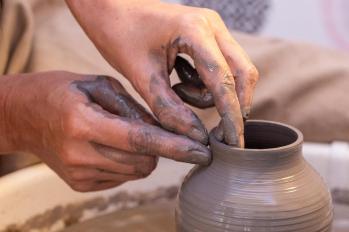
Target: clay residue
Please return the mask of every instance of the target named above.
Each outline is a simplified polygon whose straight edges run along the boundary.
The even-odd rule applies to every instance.
[[[127,232],[134,232],[138,231],[145,232],[175,232],[175,216],[174,211],[175,205],[175,201],[166,200],[158,203],[147,204],[143,206],[137,207],[131,209],[127,209],[100,216],[69,227],[59,232],[97,232],[95,231],[112,232],[118,231]]]
[[[31,218],[22,224],[10,225],[5,230],[1,230],[0,232],[19,232],[36,230],[51,231],[50,229],[62,221],[64,228],[80,222],[83,220],[83,216],[86,211],[94,210],[101,214],[109,208],[111,207],[115,208],[115,211],[136,207],[154,203],[165,200],[174,200],[178,191],[178,186],[172,186],[164,188],[159,188],[151,192],[140,192],[136,193],[120,192],[107,198],[99,197],[74,204],[69,204],[65,206],[57,206],[38,215]]]

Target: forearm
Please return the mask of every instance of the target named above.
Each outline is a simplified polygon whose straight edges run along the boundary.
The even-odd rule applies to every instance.
[[[88,12],[95,11],[102,11],[99,13],[103,14],[103,9],[108,8],[106,7],[111,7],[115,8],[116,12],[125,8],[131,5],[137,5],[141,6],[145,3],[160,2],[160,0],[130,0],[126,1],[122,0],[101,0],[97,1],[85,0],[65,0],[68,5],[73,12],[82,12],[86,13],[87,16]],[[93,17],[90,18],[94,19]]]
[[[73,14],[77,20],[86,31],[86,25],[100,27],[102,21],[106,19],[113,20],[117,20],[123,18],[125,11],[132,11],[133,8],[138,7],[142,7],[142,5],[146,3],[148,4],[154,2],[159,2],[159,0],[130,0],[126,1],[122,0],[101,0],[97,1],[85,0],[65,0],[68,6]]]
[[[12,107],[10,103],[10,99],[12,98],[12,94],[15,90],[15,86],[18,78],[14,76],[0,76],[0,155],[12,152],[15,150],[12,143],[13,138],[12,133],[13,132],[11,129],[12,127],[10,122],[11,118],[11,114],[10,109]]]
[[[144,7],[144,4],[148,4],[161,1],[157,0],[126,0],[128,1],[120,0],[100,0],[96,1],[86,0],[65,0],[72,13],[78,22],[90,38],[95,42],[99,40],[99,38],[103,38],[103,34],[110,30],[116,30],[120,29],[122,25],[118,26],[118,22],[124,24],[126,19],[132,16],[131,12],[137,8],[140,7],[140,8]],[[110,27],[110,22],[112,21],[113,28]],[[122,30],[120,33],[124,33]]]

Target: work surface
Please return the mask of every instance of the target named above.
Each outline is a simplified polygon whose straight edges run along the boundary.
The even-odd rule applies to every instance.
[[[77,226],[83,226],[88,225],[86,230],[79,231],[106,231],[116,225],[127,226],[131,223],[137,223],[133,226],[142,226],[142,231],[148,232],[142,221],[150,221],[156,219],[166,223],[161,225],[153,223],[149,225],[162,226],[166,225],[166,231],[174,230],[174,222],[173,217],[174,207],[168,204],[162,205],[163,202],[156,199],[174,199],[174,192],[169,193],[165,188],[172,188],[179,185],[184,176],[192,166],[183,163],[179,163],[165,159],[160,159],[158,167],[152,175],[145,179],[128,183],[117,188],[106,191],[94,193],[77,193],[73,191],[47,167],[43,165],[34,166],[17,172],[0,179],[0,200],[1,204],[0,215],[0,231],[13,224],[17,228],[30,228],[34,230],[17,230],[21,231],[58,231],[66,228],[67,232],[76,230]],[[348,189],[349,163],[345,158],[348,153],[347,144],[319,145],[304,144],[304,154],[307,159],[322,175],[332,189]],[[335,224],[336,232],[349,231],[349,229],[340,230],[336,228],[349,228],[349,209],[344,204],[349,205],[349,193],[336,192],[333,198],[339,202],[343,202],[342,206],[336,207],[335,214],[336,220]],[[75,218],[82,223],[65,228],[63,221],[67,218]],[[141,208],[129,209],[136,203],[146,208],[145,211]],[[124,220],[130,214],[138,215],[130,221]],[[115,212],[115,209],[120,209],[119,200],[123,198],[121,211]],[[76,211],[84,214],[78,218],[74,217]],[[144,204],[144,199],[149,200],[150,204]],[[54,214],[58,208],[61,215]],[[153,212],[145,215],[141,212]],[[96,229],[103,224],[103,229]],[[117,230],[112,231],[131,231],[129,230]],[[12,207],[18,204],[22,207]],[[142,193],[140,196],[134,193]],[[49,219],[46,223],[44,218]],[[154,199],[155,195],[160,197]],[[56,215],[54,218],[49,215]]]
[[[120,231],[127,232],[175,232],[175,226],[174,213],[175,201],[171,201],[169,202],[164,202],[132,209],[111,213],[107,215],[101,216],[67,228],[60,232],[78,232],[82,231],[87,232],[93,232],[97,231],[110,232]],[[349,232],[349,219],[345,218],[349,213],[349,205],[339,204],[335,204],[335,220],[333,224],[333,232]]]

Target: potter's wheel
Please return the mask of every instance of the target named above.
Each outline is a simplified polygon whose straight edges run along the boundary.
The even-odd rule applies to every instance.
[[[154,203],[154,204],[142,206],[136,208],[128,209],[112,213],[89,220],[82,223],[76,224],[61,231],[62,232],[94,232],[98,231],[109,232],[121,231],[126,232],[175,232],[174,207],[175,204],[174,201],[168,201],[166,202]]]
[[[174,211],[175,201],[168,201],[170,202],[155,203],[151,205],[143,206],[136,208],[124,210],[120,212],[115,212],[80,223],[67,228],[60,232],[78,232],[82,231],[87,232],[94,232],[98,231],[109,232],[121,231],[126,232],[175,232],[174,215]],[[332,232],[349,232],[349,205],[343,204],[335,204],[335,215]]]

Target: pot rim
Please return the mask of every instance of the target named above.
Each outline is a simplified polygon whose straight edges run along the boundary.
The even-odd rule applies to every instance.
[[[226,151],[230,151],[233,153],[241,153],[239,154],[248,153],[258,154],[261,153],[287,153],[291,151],[297,150],[301,148],[303,141],[303,135],[301,131],[294,127],[283,123],[273,121],[265,120],[248,120],[247,119],[246,124],[260,124],[277,126],[282,127],[291,131],[295,133],[297,137],[295,141],[287,145],[277,147],[273,148],[258,149],[252,148],[241,148],[230,146],[219,141],[218,141],[213,132],[216,128],[216,127],[212,129],[209,135],[210,146],[214,148],[215,149]]]

